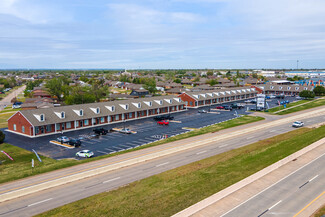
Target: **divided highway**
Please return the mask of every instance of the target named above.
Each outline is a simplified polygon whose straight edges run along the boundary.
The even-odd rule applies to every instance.
[[[102,192],[111,190],[118,187],[150,176],[155,174],[218,154],[242,146],[286,132],[293,130],[291,126],[296,117],[305,122],[306,126],[325,122],[324,116],[325,108],[312,110],[315,112],[301,113],[282,120],[273,120],[282,117],[276,116],[272,116],[273,119],[225,130],[215,133],[201,136],[138,151],[107,159],[73,167],[21,180],[11,183],[0,185],[0,197],[4,197],[7,193],[12,193],[18,190],[39,185],[43,183],[48,183],[57,181],[76,172],[81,173],[80,171],[86,172],[94,167],[100,168],[114,161],[118,160],[122,162],[133,157],[137,157],[140,153],[144,155],[154,152],[162,152],[174,145],[179,147],[184,146],[184,149],[180,149],[172,153],[135,164],[108,172],[62,185],[16,198],[5,202],[1,202],[0,207],[0,216],[31,216],[80,199]],[[186,143],[193,144],[200,143],[191,147],[183,145]]]

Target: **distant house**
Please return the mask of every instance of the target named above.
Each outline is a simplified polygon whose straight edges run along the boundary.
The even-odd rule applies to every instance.
[[[50,98],[52,97],[51,94],[48,93],[48,91],[40,89],[36,89],[35,91],[35,88],[32,92],[33,99],[34,98]]]
[[[132,92],[130,94],[131,96],[144,97],[147,95],[149,95],[149,91],[144,89],[143,90],[137,89],[139,90],[132,90]]]
[[[179,88],[174,88],[170,89],[166,91],[165,90],[166,94],[171,95],[177,95],[182,94],[180,93],[187,91],[185,89]]]

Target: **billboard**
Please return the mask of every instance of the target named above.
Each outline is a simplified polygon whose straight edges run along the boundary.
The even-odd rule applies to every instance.
[[[257,107],[265,108],[266,107],[265,104],[266,101],[265,96],[267,95],[263,94],[257,94],[257,102],[256,100],[257,104]]]

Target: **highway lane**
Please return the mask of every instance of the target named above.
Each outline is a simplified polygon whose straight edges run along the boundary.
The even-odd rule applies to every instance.
[[[300,169],[291,174],[274,185],[259,193],[224,215],[221,217],[262,216],[279,216],[290,217],[294,216],[322,192],[325,190],[324,182],[325,178],[325,171],[324,167],[325,163],[325,154],[324,154]],[[303,212],[299,216],[306,216]]]
[[[0,208],[0,216],[31,216],[59,206],[96,194],[102,192],[111,190],[118,187],[168,170],[174,168],[202,159],[242,146],[292,130],[291,123],[286,123],[281,125],[250,133],[241,137],[237,137],[220,142],[213,142],[207,145],[191,149],[153,160],[117,170],[112,172],[106,173],[89,178],[29,195],[5,202],[1,203]],[[307,126],[322,122],[325,122],[323,118],[315,117],[313,118],[303,119]]]

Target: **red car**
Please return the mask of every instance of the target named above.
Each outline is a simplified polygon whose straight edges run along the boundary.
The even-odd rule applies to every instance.
[[[169,122],[165,120],[161,120],[163,121],[158,121],[157,124],[162,125],[169,125]]]
[[[222,106],[217,106],[216,109],[224,109],[224,107]]]

